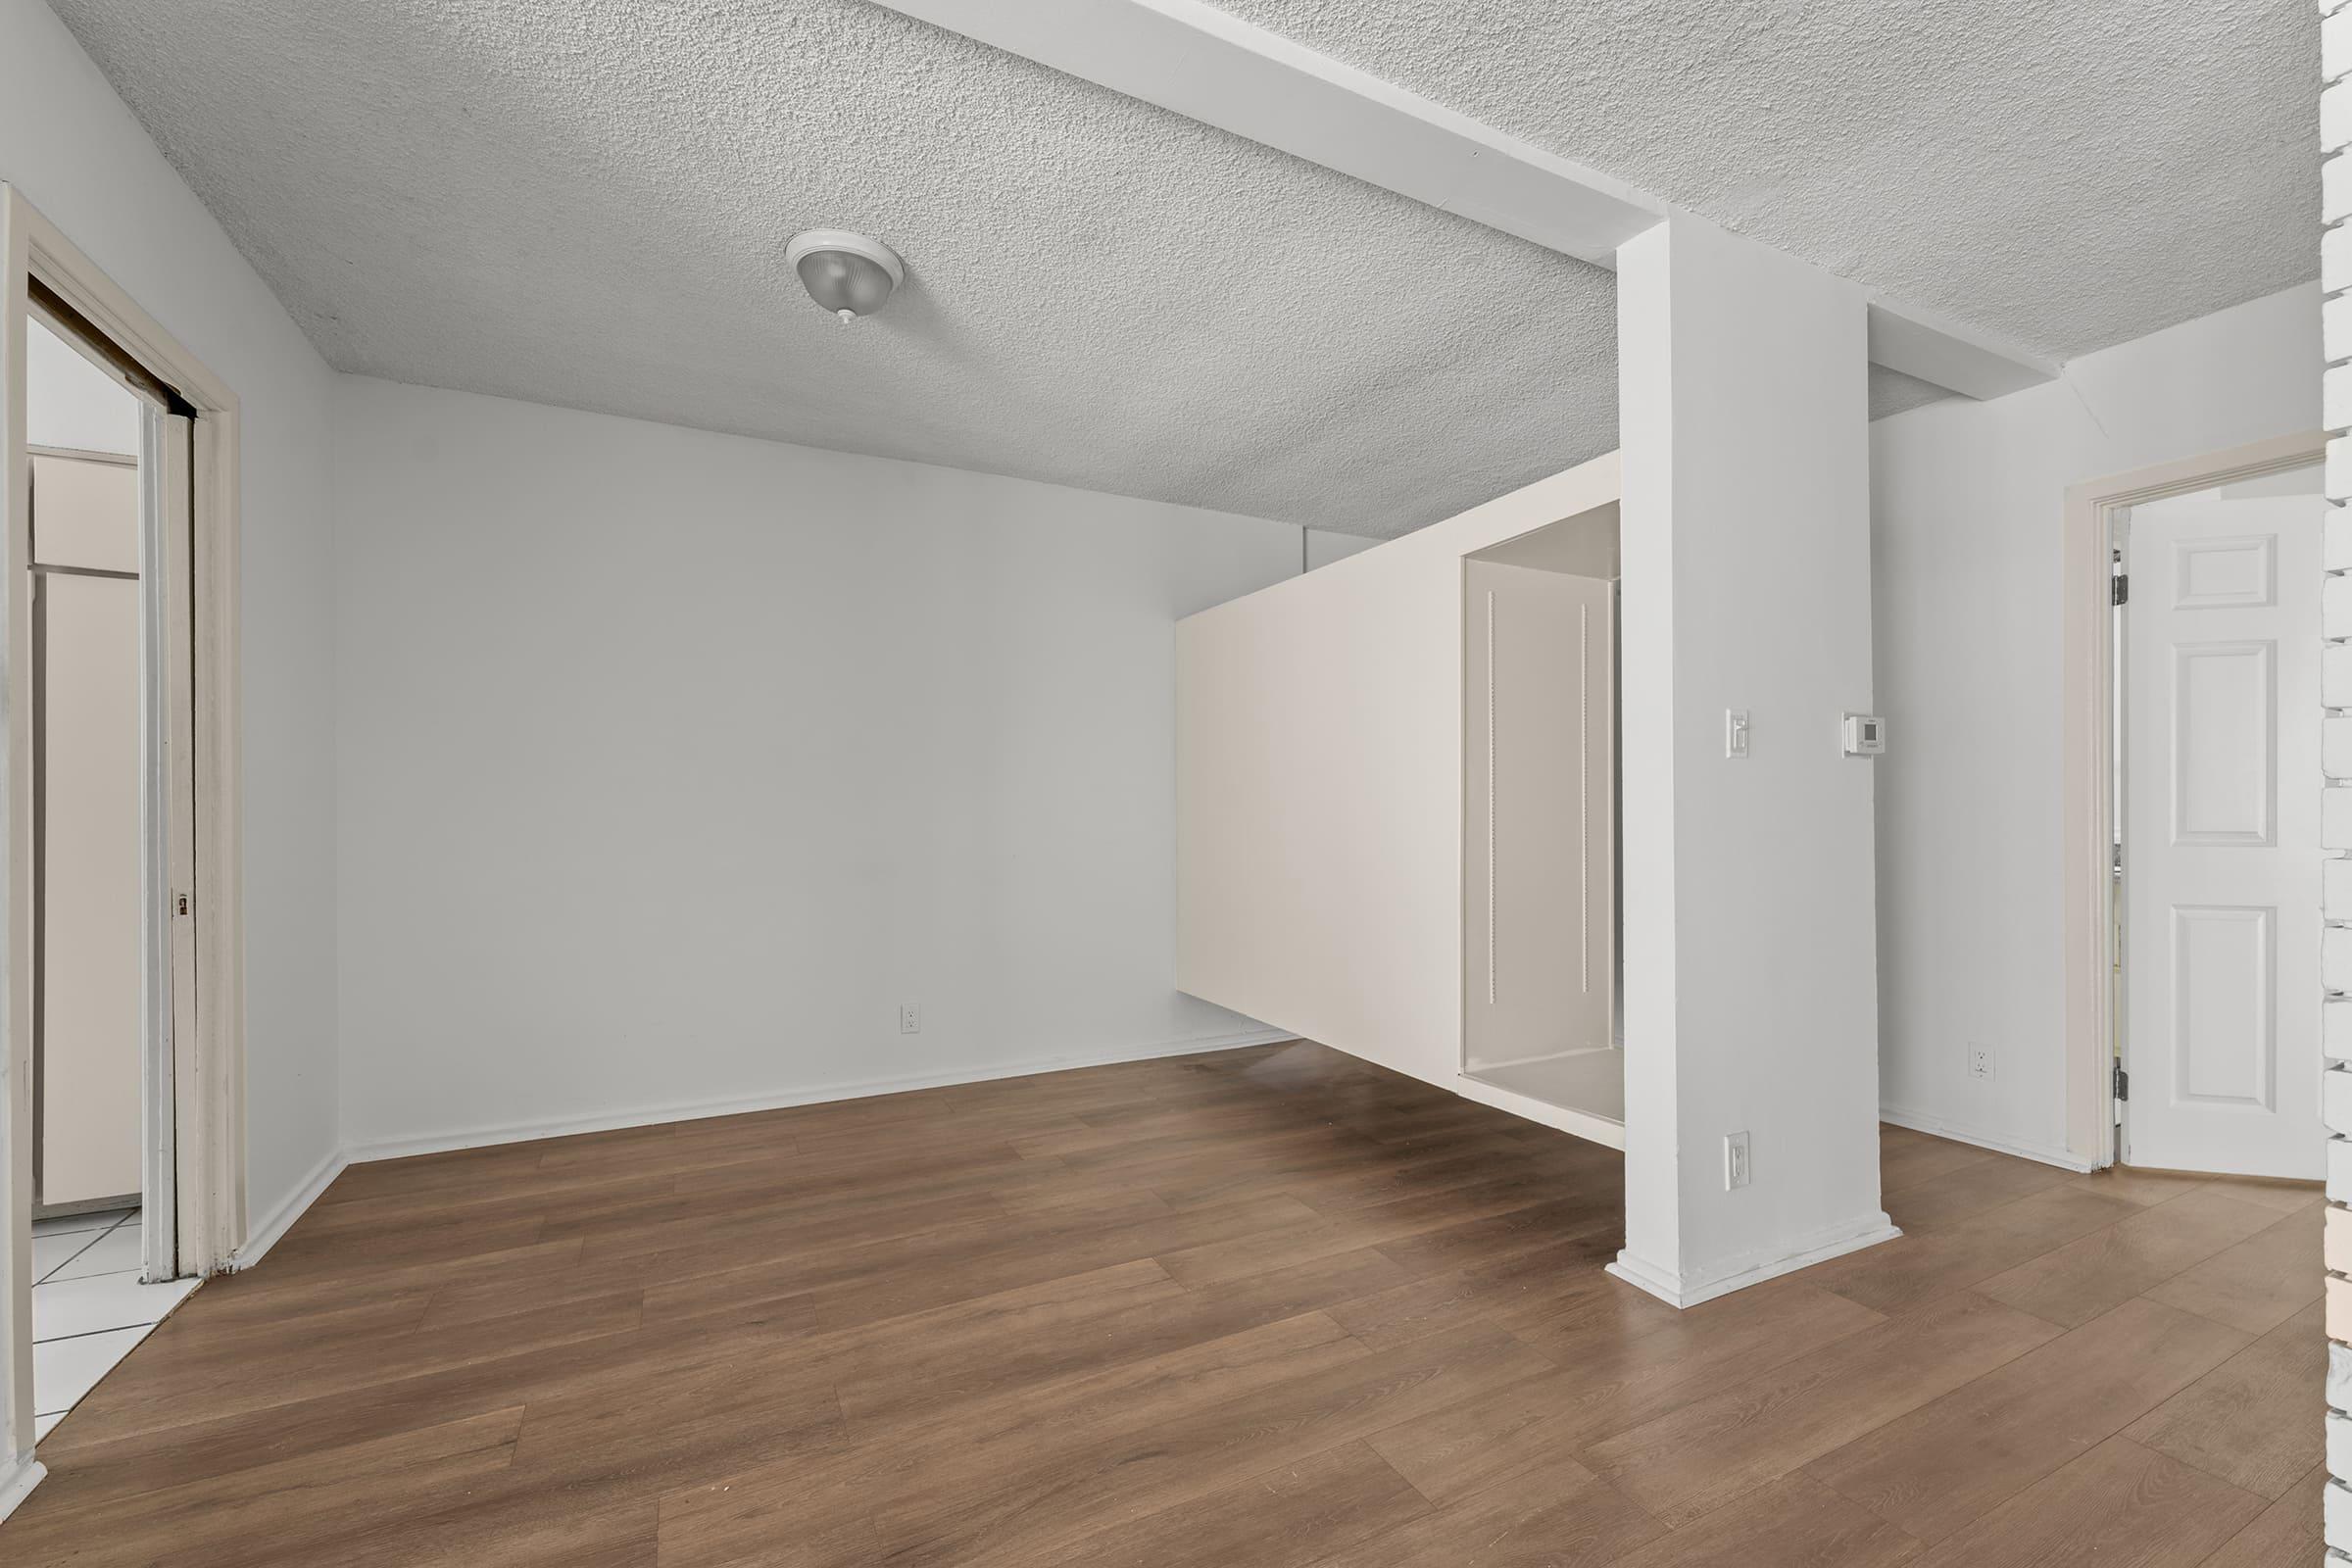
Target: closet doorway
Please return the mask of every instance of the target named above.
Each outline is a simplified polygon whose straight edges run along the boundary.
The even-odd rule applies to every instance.
[[[1618,808],[1618,508],[1609,506],[1554,523],[1465,558],[1464,1074],[1479,1082],[1573,1114],[1586,1133],[1622,1148],[1624,1115]]]
[[[8,976],[0,1115],[0,1474],[12,1458],[20,1486],[40,1474],[31,1452],[40,1435],[200,1278],[234,1265],[246,1231],[237,610],[237,399],[14,188],[0,183],[0,539],[5,545],[7,886],[0,926]]]

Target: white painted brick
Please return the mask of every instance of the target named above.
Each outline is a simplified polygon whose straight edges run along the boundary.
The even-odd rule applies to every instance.
[[[2322,861],[2322,906],[2325,917],[2330,920],[2352,921],[2352,859],[2327,858]]]
[[[2326,1418],[2327,1442],[2327,1461],[2331,1474],[2339,1477],[2352,1472],[2352,1417],[2331,1411]]]
[[[2323,769],[2329,777],[2339,779],[2352,778],[2352,716],[2328,715],[2323,719]]]
[[[2352,638],[2352,577],[2330,574],[2323,579],[2323,612],[2324,635],[2331,639]]]
[[[2324,222],[2332,222],[2352,217],[2352,158],[2328,157],[2323,161],[2322,210]]]
[[[2352,295],[2331,295],[2323,301],[2323,341],[2324,359],[2330,364],[2352,360]],[[2338,89],[2352,94],[2352,82],[2346,82]]]
[[[2328,1269],[2337,1273],[2352,1273],[2352,1209],[2330,1206],[2326,1210],[2324,1236],[2324,1258]]]
[[[2352,145],[2352,83],[2337,82],[2325,88],[2321,93],[2320,114],[2321,143],[2323,151],[2332,152]]]
[[[2352,1137],[2352,1070],[2331,1068],[2323,1072],[2323,1118],[2331,1132]]]
[[[2324,565],[2330,570],[2352,569],[2352,509],[2340,503],[2329,502],[2325,515],[2323,528]],[[2344,385],[2348,395],[2352,395],[2352,365],[2328,370],[2330,378],[2341,372],[2345,375]]]
[[[2352,708],[2352,645],[2329,645],[2323,652],[2323,704],[2332,708]]]
[[[2352,1411],[2352,1347],[2330,1343],[2328,1348],[2327,1401],[2329,1407],[2337,1410]]]
[[[2341,786],[2329,786],[2323,791],[2322,843],[2324,848],[2334,850],[2352,849],[2352,788]]]
[[[2329,991],[2352,992],[2352,928],[2330,925],[2323,929],[2322,969],[2323,984]],[[2338,1130],[2352,1136],[2352,1125]]]
[[[2352,226],[2339,226],[2323,229],[2321,248],[2321,279],[2324,293],[2333,294],[2352,286]],[[2352,20],[2352,13],[2347,13],[2347,20]]]
[[[2329,999],[2323,1004],[2323,1049],[2330,1059],[2341,1061],[2352,1060],[2352,999]]]
[[[2323,1533],[2327,1545],[2339,1550],[2352,1546],[2352,1492],[2347,1492],[2341,1481],[2332,1481],[2324,1489]]]
[[[2328,368],[2324,373],[2323,394],[2323,424],[2329,431],[2352,429],[2352,366]],[[2343,230],[2352,233],[2352,225]]]
[[[2334,81],[2352,72],[2352,12],[2340,11],[2326,17],[2322,24],[2322,73],[2324,80]]]
[[[2328,1196],[2330,1200],[2339,1203],[2352,1202],[2352,1140],[2330,1139],[2328,1145]]]
[[[2338,500],[2352,499],[2352,437],[2336,436],[2328,441],[2325,470],[2325,485],[2328,496]]]

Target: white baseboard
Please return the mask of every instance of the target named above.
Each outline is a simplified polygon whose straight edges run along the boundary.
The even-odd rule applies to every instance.
[[[0,1480],[0,1521],[5,1521],[15,1509],[33,1490],[46,1475],[45,1466],[29,1454],[16,1462],[12,1470],[0,1473],[5,1478]]]
[[[1846,1253],[1898,1238],[1902,1233],[1884,1212],[1800,1239],[1789,1251],[1759,1260],[1752,1254],[1707,1269],[1680,1276],[1658,1268],[1623,1250],[1605,1271],[1679,1308],[1686,1308]]]
[[[445,1134],[370,1140],[350,1145],[345,1152],[350,1163],[355,1163],[665,1123],[694,1120],[1126,1062],[1220,1052],[1282,1042],[1298,1037],[1290,1031],[1259,1029],[1230,1034],[992,1065],[980,1068],[810,1087],[763,1096],[713,1102],[691,1102],[586,1116],[482,1126]]]
[[[233,1272],[250,1268],[264,1256],[343,1171],[349,1162],[347,1152],[340,1148],[329,1152],[296,1189],[270,1212],[236,1250],[227,1266]]]
[[[1457,1095],[1513,1115],[1622,1152],[1625,1148],[1625,1132],[1622,1122],[1554,1104],[1462,1074],[1454,1087]]]
[[[1883,1121],[1908,1129],[2081,1173],[2086,1173],[2097,1167],[2068,1151],[1994,1137],[1953,1124],[1940,1118],[1883,1105],[1879,1114]]]

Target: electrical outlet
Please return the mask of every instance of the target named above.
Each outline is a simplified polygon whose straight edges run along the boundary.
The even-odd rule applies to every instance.
[[[1968,1048],[1968,1073],[1973,1078],[1989,1080],[1993,1075],[1992,1052],[1988,1046],[1971,1044]]]
[[[1743,1131],[1728,1135],[1725,1140],[1725,1179],[1727,1191],[1745,1187],[1749,1184],[1751,1175],[1750,1154],[1750,1135]]]
[[[903,1003],[900,1008],[900,1030],[903,1035],[920,1034],[922,1021],[920,1004]]]

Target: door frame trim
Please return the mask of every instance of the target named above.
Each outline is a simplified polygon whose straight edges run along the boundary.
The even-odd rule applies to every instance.
[[[2114,662],[2112,644],[2111,553],[2116,514],[2131,506],[2306,466],[2325,459],[2326,434],[2314,428],[2068,486],[2064,501],[2062,667],[2062,925],[2066,1067],[2065,1128],[2067,1152],[2099,1167],[2116,1163],[2112,1081],[2114,1013],[2111,982],[2121,958],[2114,942],[2113,792]]]
[[[237,396],[12,186],[0,181],[0,567],[6,567],[7,714],[29,711],[29,573],[17,568],[28,560],[29,476],[24,407],[30,285],[35,279],[83,318],[130,363],[173,391],[194,410],[191,600],[195,810],[193,909],[197,1006],[194,1047],[178,1043],[175,1094],[180,1271],[207,1276],[232,1265],[247,1227],[239,596],[240,410]],[[8,1359],[0,1387],[0,1474],[12,1456],[28,1462],[33,1448],[29,1208],[30,908],[30,756],[7,735],[4,935],[0,1013],[6,1071],[0,1074],[0,1111],[8,1131],[0,1166],[0,1351]]]

